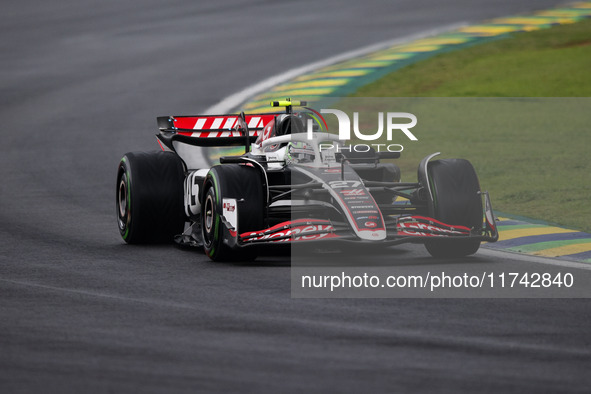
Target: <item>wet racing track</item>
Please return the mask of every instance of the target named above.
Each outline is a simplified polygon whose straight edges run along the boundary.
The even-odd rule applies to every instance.
[[[126,151],[155,149],[156,115],[198,113],[236,91],[279,72],[377,42],[461,22],[470,22],[552,6],[552,1],[363,1],[290,2],[258,1],[200,2],[184,1],[3,1],[1,79],[2,142],[0,160],[0,392],[187,392],[210,391],[326,392],[419,391],[442,392],[473,391],[587,391],[591,382],[591,303],[585,299],[432,299],[291,299],[289,262],[284,256],[268,256],[256,264],[214,264],[200,253],[167,246],[136,247],[123,244],[115,223],[114,190],[117,161]],[[396,247],[391,265],[432,265],[441,269],[458,262],[431,260],[421,246]],[[479,253],[467,263],[521,272],[539,269],[539,264]],[[589,279],[589,271],[570,269],[580,277]],[[380,264],[388,263],[388,256],[381,256]]]

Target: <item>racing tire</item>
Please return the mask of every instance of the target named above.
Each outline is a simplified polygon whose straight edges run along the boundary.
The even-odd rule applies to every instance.
[[[428,168],[428,174],[431,191],[433,195],[433,217],[438,220],[451,225],[459,225],[474,229],[481,229],[483,224],[483,209],[479,183],[475,170],[469,161],[462,159],[444,159],[430,162]],[[480,241],[471,239],[465,240],[433,239],[425,243],[426,249],[433,257],[442,258],[464,257],[476,253],[480,246]]]
[[[204,192],[202,202],[201,226],[203,235],[204,251],[213,261],[253,261],[258,256],[258,248],[254,246],[239,248],[231,248],[223,239],[229,236],[222,219],[223,215],[222,203],[224,198],[232,198],[237,200],[238,220],[238,229],[239,233],[264,229],[264,220],[265,198],[260,171],[251,166],[236,164],[225,164],[212,167],[206,177],[204,184]]]
[[[120,161],[117,176],[116,207],[119,231],[124,241],[130,244],[144,244],[172,242],[175,235],[182,233],[185,221],[183,201],[184,166],[180,158],[172,152],[129,152]]]

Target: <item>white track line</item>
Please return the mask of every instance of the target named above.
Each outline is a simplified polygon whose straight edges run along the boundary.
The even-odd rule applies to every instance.
[[[228,113],[236,109],[242,104],[254,96],[270,89],[277,85],[302,75],[327,66],[355,58],[393,46],[428,37],[433,36],[461,28],[469,24],[463,22],[444,26],[430,30],[396,39],[385,41],[367,46],[295,68],[268,78],[244,89],[225,98],[216,104],[206,109],[203,114],[217,114]]]

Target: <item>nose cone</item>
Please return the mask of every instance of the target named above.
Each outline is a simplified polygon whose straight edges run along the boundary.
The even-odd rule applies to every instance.
[[[386,231],[382,229],[383,230],[365,230],[357,231],[357,236],[362,239],[364,240],[375,241],[381,241],[386,239]]]

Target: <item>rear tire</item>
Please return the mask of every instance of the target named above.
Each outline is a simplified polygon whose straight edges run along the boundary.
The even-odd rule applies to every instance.
[[[185,219],[183,204],[184,195],[183,191],[184,169],[182,162],[178,156],[171,152],[133,152],[125,154],[119,165],[117,177],[116,207],[119,231],[124,241],[131,244],[172,242],[175,235],[180,234],[183,230]]]
[[[433,217],[447,224],[464,226],[473,229],[481,229],[483,222],[483,210],[479,182],[475,170],[469,161],[462,159],[446,159],[444,160],[437,160],[429,163],[428,172],[429,181],[433,195]],[[476,253],[480,246],[480,240],[457,240],[433,239],[425,243],[426,249],[433,257],[442,258],[462,257]]]
[[[261,176],[257,169],[246,165],[230,164],[225,164],[212,167],[205,180],[201,215],[204,246],[205,253],[214,261],[253,261],[258,256],[258,250],[256,246],[234,249],[224,242],[224,237],[228,236],[221,219],[223,214],[222,205],[224,198],[233,198],[237,200],[238,220],[238,229],[239,233],[263,229],[265,204]]]

